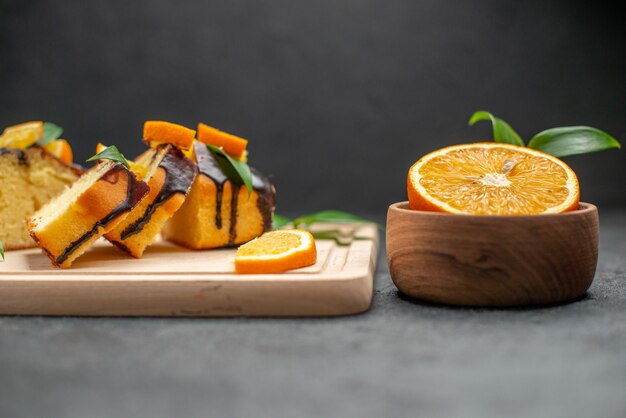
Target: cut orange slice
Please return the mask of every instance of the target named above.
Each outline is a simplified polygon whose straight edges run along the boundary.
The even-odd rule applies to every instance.
[[[42,138],[43,134],[43,121],[33,121],[7,127],[0,137],[0,147],[5,148],[11,148],[23,150],[34,144]]]
[[[559,213],[576,209],[579,202],[579,183],[573,170],[560,159],[533,149],[502,143],[476,143],[446,147],[426,155],[410,168],[407,180],[409,202],[412,209],[436,211],[459,214],[494,215],[521,215]]]
[[[246,149],[248,142],[247,140],[231,134],[222,131],[202,123],[198,123],[198,139],[200,142],[218,147],[231,156],[245,162],[247,159],[247,154]]]
[[[47,150],[54,155],[66,163],[71,164],[73,160],[73,152],[71,147],[69,143],[64,139],[58,139],[50,142],[42,146]]]
[[[308,231],[292,229],[267,232],[258,238],[239,247],[235,257],[235,269],[237,273],[252,274],[278,273],[311,265],[316,262],[317,253],[314,238]]]
[[[182,150],[187,150],[192,146],[196,132],[193,130],[173,123],[162,121],[147,121],[144,125],[143,137],[145,142],[154,147],[159,144],[168,143],[173,145]]]

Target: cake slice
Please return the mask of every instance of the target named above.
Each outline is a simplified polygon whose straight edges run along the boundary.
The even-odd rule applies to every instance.
[[[40,146],[35,145],[26,150],[0,148],[0,239],[3,243],[5,250],[12,250],[36,247],[36,243],[30,236],[27,229],[26,220],[45,204],[60,193],[79,178],[83,171],[80,167],[63,161]]]
[[[104,235],[109,241],[134,257],[140,258],[145,250],[157,237],[166,221],[181,207],[197,174],[196,164],[183,155],[179,149],[171,145],[165,145],[154,149],[150,149],[138,157],[134,162],[133,167],[138,175],[144,181],[148,184],[150,191],[146,197],[130,212],[128,216],[109,232]]]
[[[191,249],[208,249],[241,244],[257,237],[271,229],[273,212],[275,207],[275,190],[269,179],[251,167],[253,179],[253,191],[249,196],[246,188],[229,181],[217,162],[204,144],[196,141],[193,146],[198,168],[198,174],[183,205],[165,225],[162,232],[164,238],[178,244]]]
[[[135,175],[123,165],[110,160],[103,160],[84,174],[68,189],[45,205],[28,220],[28,229],[33,238],[49,257],[55,266],[66,268],[70,267],[73,261],[85,252],[88,247],[106,232],[114,228],[140,201],[149,191],[147,184],[136,179]]]

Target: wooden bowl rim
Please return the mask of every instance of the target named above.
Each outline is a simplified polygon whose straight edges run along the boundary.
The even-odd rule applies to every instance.
[[[410,209],[408,200],[394,203],[389,206],[389,211],[396,212],[408,216],[433,217],[439,217],[459,219],[474,219],[479,218],[483,219],[490,218],[499,219],[522,220],[558,218],[576,216],[582,216],[598,212],[598,208],[594,205],[586,202],[579,202],[579,207],[575,210],[563,213],[549,214],[525,215],[482,215],[460,214],[453,214],[441,212],[416,210]]]

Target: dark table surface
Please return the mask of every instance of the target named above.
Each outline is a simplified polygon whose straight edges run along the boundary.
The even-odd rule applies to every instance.
[[[461,417],[626,417],[626,210],[601,211],[601,252],[596,277],[587,297],[577,302],[559,306],[512,310],[457,309],[414,302],[400,296],[390,280],[382,247],[375,282],[375,292],[371,310],[363,315],[340,318],[306,319],[276,319],[56,318],[0,317],[0,417],[220,417],[243,416],[266,417],[373,417],[398,416]]]

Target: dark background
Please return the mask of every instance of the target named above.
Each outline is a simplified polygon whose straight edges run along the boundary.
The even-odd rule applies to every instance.
[[[414,1],[233,1],[209,2],[150,1],[0,1],[0,126],[36,119],[53,121],[64,127],[79,162],[93,154],[97,141],[117,145],[130,157],[140,152],[142,124],[146,119],[163,119],[193,127],[199,120],[250,139],[250,163],[272,176],[278,190],[278,212],[289,213],[332,208],[383,217],[388,203],[406,199],[405,180],[408,167],[422,155],[441,146],[490,138],[489,124],[469,128],[466,123],[473,110],[487,109],[507,120],[524,138],[551,126],[582,124],[600,127],[625,142],[626,68],[622,14],[596,2]],[[583,199],[605,206],[626,205],[626,151],[614,151],[566,159],[580,175]]]

